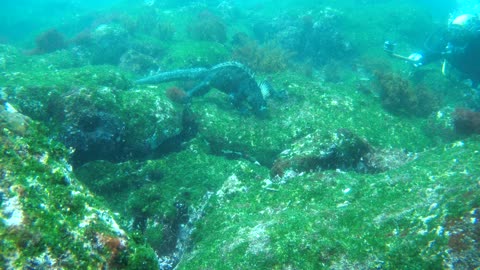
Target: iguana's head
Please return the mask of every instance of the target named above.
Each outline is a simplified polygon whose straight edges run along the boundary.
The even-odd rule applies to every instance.
[[[260,85],[254,84],[256,85],[252,88],[256,89],[253,91],[249,91],[247,97],[247,102],[251,108],[251,109],[255,115],[260,116],[265,116],[267,111],[267,105],[266,100],[263,93],[261,83]]]

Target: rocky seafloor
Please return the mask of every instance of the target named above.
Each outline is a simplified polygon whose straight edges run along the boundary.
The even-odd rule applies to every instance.
[[[175,103],[164,93],[171,85],[136,85],[131,82],[140,75],[120,64],[86,62],[78,52],[70,48],[40,54],[26,55],[14,46],[0,45],[0,136],[2,152],[0,158],[0,265],[6,269],[329,269],[473,269],[480,266],[480,141],[478,135],[456,133],[452,112],[462,100],[443,101],[432,107],[426,116],[418,116],[420,97],[412,106],[411,100],[397,103],[411,105],[411,114],[392,109],[391,103],[386,103],[381,87],[408,92],[404,79],[381,76],[378,84],[373,70],[378,63],[356,64],[337,80],[320,79],[294,68],[262,73],[283,96],[269,99],[267,116],[260,117],[234,109],[226,94],[213,90],[188,105]],[[228,45],[208,41],[171,41],[161,45],[163,64],[178,68],[196,61],[209,64],[230,60]],[[465,87],[451,83],[437,73],[427,86],[430,90],[442,82],[460,93],[468,92]],[[101,56],[92,53],[93,62]]]

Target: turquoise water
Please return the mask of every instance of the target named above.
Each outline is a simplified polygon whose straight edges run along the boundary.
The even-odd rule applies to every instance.
[[[479,245],[480,193],[480,105],[478,56],[478,1],[374,1],[362,0],[326,1],[194,1],[156,0],[80,1],[54,0],[43,1],[3,1],[0,5],[0,248],[0,269],[474,269],[480,267]],[[469,23],[470,35],[453,35],[451,25],[457,15],[471,14]],[[412,53],[424,54],[420,61],[411,61]]]

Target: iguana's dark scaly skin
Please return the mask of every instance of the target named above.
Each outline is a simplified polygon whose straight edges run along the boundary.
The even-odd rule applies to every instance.
[[[198,68],[182,69],[161,73],[135,81],[138,84],[154,84],[173,81],[197,80],[201,82],[187,92],[188,97],[204,95],[213,87],[229,95],[236,106],[241,106],[242,102],[246,101],[250,105],[252,110],[256,113],[263,113],[266,109],[266,103],[261,89],[263,86],[267,87],[267,84],[258,84],[249,69],[240,63],[236,62],[226,62],[214,66],[211,68]]]

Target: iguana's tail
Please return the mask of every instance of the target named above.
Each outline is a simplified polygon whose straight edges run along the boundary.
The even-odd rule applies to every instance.
[[[190,69],[181,69],[167,72],[163,72],[155,75],[143,78],[134,82],[137,84],[155,84],[165,82],[180,80],[194,80],[199,78],[205,74],[209,70],[205,68],[192,68]]]

